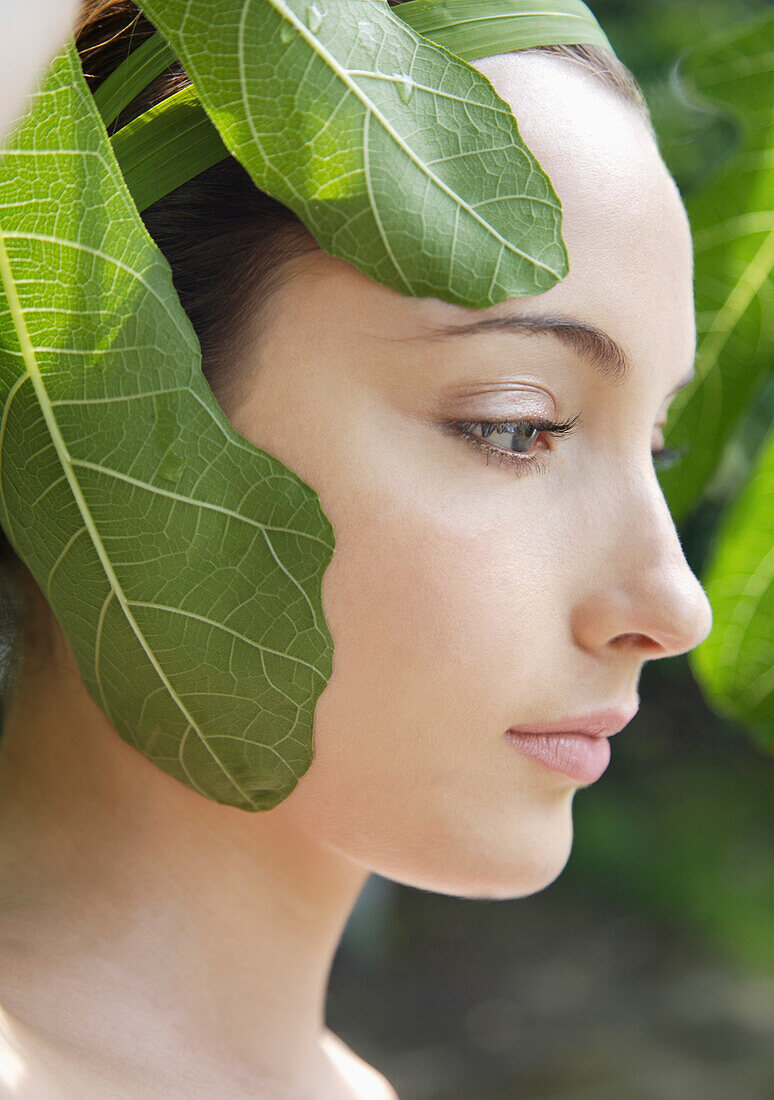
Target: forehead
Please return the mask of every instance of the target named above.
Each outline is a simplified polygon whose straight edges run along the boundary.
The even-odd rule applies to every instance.
[[[536,53],[511,53],[476,61],[474,65],[486,75],[516,116],[522,137],[547,172],[563,205],[563,230],[571,265],[568,276],[539,297],[540,306],[579,316],[604,328],[628,348],[633,361],[652,362],[666,357],[688,369],[693,361],[695,343],[692,245],[688,221],[680,196],[640,112],[578,63],[560,56]],[[531,299],[516,299],[507,304],[510,311],[531,309]]]

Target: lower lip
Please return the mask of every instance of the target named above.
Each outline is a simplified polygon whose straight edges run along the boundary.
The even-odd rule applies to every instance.
[[[592,783],[601,777],[610,762],[610,745],[608,737],[569,733],[563,734],[530,734],[507,731],[506,736],[516,750],[537,760],[549,768],[560,772],[581,783]]]

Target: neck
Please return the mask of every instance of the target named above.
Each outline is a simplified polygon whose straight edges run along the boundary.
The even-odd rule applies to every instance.
[[[123,740],[86,693],[69,649],[61,642],[58,659],[23,677],[6,722],[0,764],[0,1003],[22,1025],[90,1048],[90,1053],[113,1052],[169,1064],[170,1051],[181,1050],[189,1067],[192,1055],[239,1067],[246,1077],[263,1075],[304,1091],[312,1087],[320,1071],[326,990],[331,964],[347,918],[369,872],[294,827],[283,803],[272,811],[253,814],[212,803],[162,772]]]

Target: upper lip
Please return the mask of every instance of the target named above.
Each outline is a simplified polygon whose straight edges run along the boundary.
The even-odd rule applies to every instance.
[[[633,718],[639,709],[638,704],[630,707],[611,708],[603,709],[576,717],[555,721],[529,724],[510,727],[510,731],[516,732],[541,734],[562,733],[578,733],[598,737],[611,736],[623,729]]]

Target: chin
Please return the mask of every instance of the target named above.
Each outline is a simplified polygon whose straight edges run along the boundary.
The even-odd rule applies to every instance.
[[[390,868],[373,867],[379,874],[409,886],[431,892],[465,898],[484,900],[503,900],[527,897],[544,889],[556,880],[567,864],[573,847],[572,797],[565,798],[548,813],[520,814],[505,826],[493,814],[490,820],[459,835],[459,821],[455,830],[447,829],[444,837],[434,831],[434,840],[421,846],[421,855]]]

